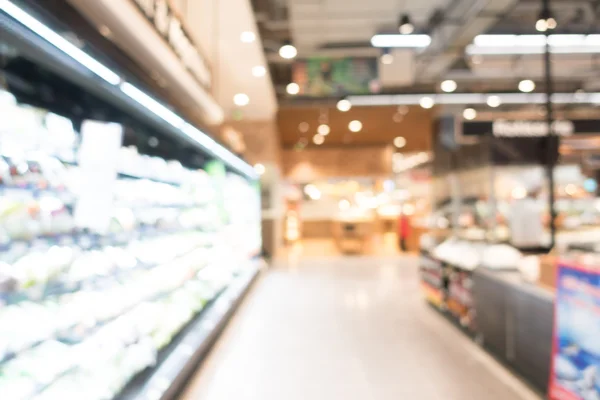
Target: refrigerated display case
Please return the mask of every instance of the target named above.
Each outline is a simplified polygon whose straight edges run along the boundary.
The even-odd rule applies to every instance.
[[[129,77],[119,74],[119,82],[109,86],[101,77],[81,70],[89,67],[69,44],[19,2],[0,1],[0,244],[0,398],[13,400],[86,399],[172,399],[187,375],[210,346],[261,267],[260,192],[253,168],[150,95],[126,81]]]

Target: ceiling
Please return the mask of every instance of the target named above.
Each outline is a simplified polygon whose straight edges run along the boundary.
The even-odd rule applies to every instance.
[[[459,84],[458,92],[514,92],[519,81],[526,78],[535,80],[539,90],[543,90],[543,57],[539,55],[495,55],[471,57],[464,50],[478,34],[536,34],[535,23],[541,11],[541,0],[306,0],[252,0],[275,87],[280,101],[284,104],[297,104],[320,100],[293,97],[285,93],[285,87],[293,78],[293,63],[278,56],[277,50],[287,39],[298,48],[298,59],[317,57],[379,57],[383,51],[371,47],[370,40],[375,33],[396,33],[399,16],[408,13],[416,27],[416,32],[428,33],[432,38],[432,44],[424,51],[394,50],[394,63],[390,65],[379,64],[380,93],[423,93],[439,91],[439,83],[445,79],[453,79]],[[578,89],[595,90],[600,84],[600,58],[594,54],[554,55],[554,72],[557,90],[574,91]],[[552,11],[558,22],[556,33],[576,33],[583,34],[600,32],[600,0],[551,0]]]

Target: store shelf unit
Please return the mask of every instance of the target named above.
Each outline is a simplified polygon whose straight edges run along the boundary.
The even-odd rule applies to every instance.
[[[253,266],[235,279],[219,296],[215,301],[211,302],[202,313],[189,324],[159,358],[160,362],[156,367],[141,374],[135,379],[117,396],[114,400],[146,400],[150,399],[163,400],[175,399],[188,382],[188,378],[193,373],[216,339],[225,326],[232,314],[259,274],[261,262],[256,261]]]
[[[475,332],[475,311],[473,305],[472,280],[472,271],[437,259],[429,253],[422,251],[420,260],[421,282],[422,289],[426,300],[439,311],[447,316],[467,331],[471,333]]]
[[[521,376],[539,392],[547,392],[550,367],[554,309],[554,294],[549,290],[523,281],[516,265],[512,268],[501,268],[493,269],[478,265],[474,268],[468,268],[440,260],[433,255],[433,251],[422,250],[420,263],[421,279],[425,299],[460,328],[466,334],[481,344],[498,359]]]
[[[0,0],[0,46],[8,55],[0,65],[0,288],[0,398],[12,400],[111,400],[115,399],[170,400],[214,340],[262,267],[260,225],[260,190],[254,168],[178,115],[169,105],[162,103],[145,80],[127,73],[133,69],[121,66],[81,38],[77,47],[64,38],[70,29],[38,2],[25,0]],[[97,66],[115,78],[113,83],[97,75]]]

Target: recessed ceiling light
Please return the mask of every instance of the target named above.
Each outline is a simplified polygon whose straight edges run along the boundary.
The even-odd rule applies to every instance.
[[[323,136],[327,136],[330,132],[330,128],[329,126],[325,124],[322,124],[318,126],[317,131],[319,134]]]
[[[241,107],[248,105],[250,101],[249,96],[244,93],[239,93],[234,96],[234,104]]]
[[[256,66],[252,68],[252,73],[254,77],[264,77],[266,74],[266,68],[263,66]]]
[[[501,98],[498,96],[494,95],[487,97],[487,103],[489,107],[495,108],[499,107],[502,103]]]
[[[348,126],[350,131],[356,133],[361,131],[363,126],[361,122],[357,120],[354,120],[350,122]]]
[[[298,128],[301,133],[307,133],[310,127],[308,123],[306,122],[301,122],[298,127]]]
[[[440,86],[441,86],[442,91],[449,93],[454,92],[457,88],[457,84],[455,81],[451,80],[446,80],[442,82]]]
[[[435,102],[433,98],[429,97],[423,97],[422,99],[421,97],[420,103],[421,107],[425,109],[431,109],[435,104]]]
[[[394,146],[398,148],[402,148],[405,147],[407,142],[405,138],[401,136],[399,136],[394,139]]]
[[[380,58],[381,63],[385,65],[390,65],[394,62],[394,58],[392,54],[388,53],[384,53],[386,54],[382,54]]]
[[[518,87],[521,92],[529,93],[533,91],[534,91],[536,86],[534,81],[527,79],[528,80],[523,80],[519,83]]]
[[[289,44],[284,44],[279,50],[279,54],[282,58],[287,59],[292,59],[296,57],[297,55],[297,50],[293,45]]]
[[[350,110],[352,107],[352,105],[350,101],[345,99],[341,99],[343,100],[338,101],[337,105],[337,109],[342,112],[346,112]]]
[[[467,120],[474,120],[477,116],[477,112],[475,109],[471,108],[468,108],[463,111],[463,118]]]
[[[243,31],[240,36],[240,40],[244,43],[252,43],[256,40],[256,36],[254,32],[250,31]]]
[[[313,143],[317,145],[320,145],[324,143],[325,139],[325,137],[319,134],[317,134],[313,136]]]
[[[291,95],[296,95],[300,92],[300,88],[298,84],[293,82],[291,83],[289,83],[286,87],[286,92]]]

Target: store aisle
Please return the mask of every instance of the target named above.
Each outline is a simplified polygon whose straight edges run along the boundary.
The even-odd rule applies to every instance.
[[[339,257],[324,259],[305,259],[296,264],[278,266],[265,275],[253,289],[207,360],[190,383],[181,400],[389,400],[487,400],[540,399],[525,386],[448,322],[425,304],[419,292],[416,258]]]

